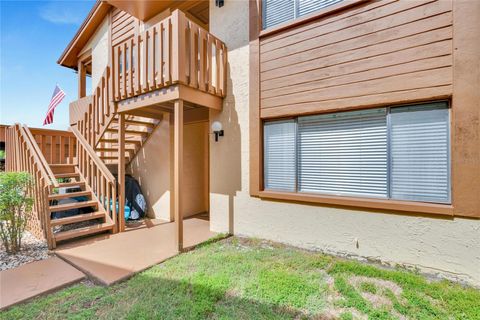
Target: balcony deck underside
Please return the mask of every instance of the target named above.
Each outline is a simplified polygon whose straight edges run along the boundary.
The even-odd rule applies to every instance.
[[[195,108],[204,107],[216,110],[222,110],[222,98],[181,84],[177,84],[123,100],[118,102],[118,112],[123,113],[154,118],[164,112],[172,112],[173,106],[175,100],[183,100],[185,108]]]

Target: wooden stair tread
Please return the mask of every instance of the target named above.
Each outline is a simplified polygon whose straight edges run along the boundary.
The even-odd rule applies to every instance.
[[[98,202],[95,200],[90,200],[86,201],[83,201],[79,202],[62,204],[50,206],[49,209],[50,212],[54,212],[63,211],[81,208],[90,207],[98,207]]]
[[[100,159],[111,160],[117,160],[118,158],[118,156],[100,156]],[[125,159],[129,159],[131,157],[129,156],[125,156]]]
[[[138,120],[132,119],[125,119],[125,123],[131,125],[146,126],[152,128],[155,126],[155,123],[151,122]],[[113,118],[112,123],[118,123],[118,119],[114,119]]]
[[[95,151],[98,152],[117,152],[118,150],[118,148],[96,148]],[[134,152],[137,150],[134,148],[129,148],[125,147],[125,151],[128,152]]]
[[[77,186],[81,187],[85,187],[85,182],[81,181],[77,182],[71,182],[59,183],[59,187],[73,187]]]
[[[91,191],[80,191],[76,192],[60,194],[51,194],[48,196],[49,200],[56,200],[70,198],[74,197],[87,196],[91,196]]]
[[[72,173],[60,173],[54,174],[55,178],[64,178],[79,177],[79,174],[74,172]]]
[[[73,164],[50,164],[48,165],[52,168],[65,167],[74,167],[77,165]]]
[[[106,222],[104,223],[98,224],[91,226],[65,231],[54,234],[54,236],[56,241],[61,241],[73,238],[79,237],[96,233],[99,233],[104,231],[111,230],[115,227],[114,226],[113,222]]]
[[[90,220],[97,219],[105,217],[106,212],[102,211],[98,211],[90,213],[80,214],[74,216],[56,219],[51,220],[51,225],[53,226],[62,225],[80,222]]]
[[[99,143],[109,143],[118,144],[118,139],[111,138],[113,139],[106,138],[100,139]],[[139,139],[137,140],[127,140],[129,139],[125,140],[125,144],[141,144],[142,142],[143,141]]]
[[[140,135],[146,135],[150,133],[150,132],[147,131],[131,130],[126,129],[125,132],[125,134]],[[106,132],[117,133],[118,131],[117,129],[109,128],[105,130]]]

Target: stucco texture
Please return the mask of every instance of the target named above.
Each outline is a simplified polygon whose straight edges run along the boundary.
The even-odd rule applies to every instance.
[[[92,92],[97,86],[108,64],[109,54],[108,30],[109,28],[108,21],[108,17],[106,17],[82,50],[81,53],[83,53],[90,49],[92,50],[92,69],[91,80]]]
[[[453,218],[439,218],[416,215],[412,213],[397,214],[386,212],[372,212],[345,207],[332,207],[263,200],[249,195],[249,48],[248,30],[249,20],[249,1],[225,1],[224,7],[218,8],[212,0],[210,6],[210,31],[225,42],[228,48],[228,72],[227,95],[221,112],[210,111],[210,122],[217,120],[223,124],[225,135],[219,142],[210,141],[210,215],[212,231],[257,237],[340,255],[372,259],[385,263],[419,267],[421,271],[463,281],[476,286],[480,286],[480,220]]]

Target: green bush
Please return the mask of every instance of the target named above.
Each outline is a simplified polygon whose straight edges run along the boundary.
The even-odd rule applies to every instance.
[[[0,160],[3,159],[5,159],[5,150],[0,150]]]
[[[21,241],[23,233],[25,230],[27,221],[32,209],[33,200],[28,194],[28,190],[33,182],[31,175],[26,172],[0,172],[0,236],[7,253],[14,253],[19,251],[21,247]]]

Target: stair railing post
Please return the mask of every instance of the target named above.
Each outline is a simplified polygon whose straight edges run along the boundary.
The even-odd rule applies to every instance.
[[[118,219],[119,231],[123,232],[125,228],[124,209],[125,211],[125,115],[121,113],[119,114],[118,129],[118,185]]]

